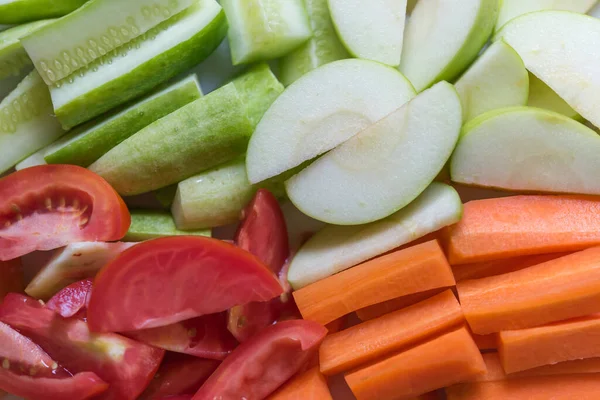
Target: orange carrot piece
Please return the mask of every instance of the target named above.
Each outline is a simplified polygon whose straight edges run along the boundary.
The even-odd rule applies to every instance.
[[[486,350],[496,350],[498,346],[498,335],[494,333],[495,334],[481,335],[473,334],[473,338],[479,349],[483,351]]]
[[[400,400],[411,399],[439,388],[474,379],[478,375],[485,373],[485,363],[470,334],[464,326],[456,330],[408,350],[347,374],[345,378],[354,394],[358,400]]]
[[[308,371],[293,378],[282,386],[274,393],[267,398],[267,400],[332,400],[332,398],[325,378],[320,372],[318,366]]]
[[[357,325],[326,337],[320,347],[319,356],[321,372],[326,375],[332,375],[349,370],[406,347],[429,338],[436,334],[462,323],[464,318],[461,308],[452,291],[448,290],[438,295],[409,307]]]
[[[449,260],[452,265],[484,261],[536,254],[576,251],[600,244],[600,198],[589,196],[554,196],[530,195],[478,200],[465,203],[462,220],[448,229],[447,246]]]
[[[362,308],[398,297],[437,288],[451,286],[455,284],[451,269],[440,246],[437,241],[431,241],[371,260],[293,292],[296,303],[304,319],[316,321],[322,324],[326,324],[344,315]]]
[[[528,328],[600,312],[600,247],[595,247],[511,273],[475,280],[459,281],[457,288],[464,314],[473,332],[477,334],[485,334],[502,331]]]
[[[500,381],[472,383],[456,385],[446,389],[447,399],[452,400],[569,400],[596,400],[600,398],[600,374],[574,374],[570,375],[540,376],[514,379]]]
[[[329,323],[325,326],[327,329],[329,334],[330,334],[338,332],[343,329],[347,321],[347,317],[343,316]]]
[[[433,391],[414,398],[412,399],[415,400],[439,400],[440,398],[439,394],[437,391]]]
[[[24,288],[23,273],[20,259],[15,259],[8,261],[0,262],[0,304],[7,293],[19,293],[23,292]]]
[[[370,306],[357,310],[356,313],[359,319],[363,321],[367,321],[410,306],[432,297],[448,289],[446,288],[438,288],[430,290],[400,297]]]

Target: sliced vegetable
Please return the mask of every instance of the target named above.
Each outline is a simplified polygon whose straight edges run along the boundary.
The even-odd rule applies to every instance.
[[[131,212],[131,225],[124,239],[129,241],[136,242],[162,237],[188,235],[211,236],[211,231],[208,229],[193,231],[182,231],[177,228],[171,214],[166,212],[156,211],[151,211],[135,210]]]
[[[154,196],[164,209],[168,209],[172,206],[176,193],[177,189],[177,185],[172,185],[161,188],[154,191]]]
[[[547,85],[533,74],[529,72],[529,96],[527,106],[545,109],[556,112],[577,120],[581,119],[581,116],[574,110]]]
[[[486,278],[459,282],[457,286],[461,304],[467,320],[474,333],[481,334],[532,327],[600,312],[599,302],[600,296],[600,247],[597,247],[578,252],[518,271]]]
[[[45,165],[47,164],[44,159],[44,155],[48,148],[52,146],[52,144],[34,153],[17,164],[14,167],[17,172],[23,169],[35,166]]]
[[[416,304],[426,300],[444,291],[447,288],[438,288],[399,297],[394,299],[379,303],[357,310],[356,313],[359,319],[363,321],[366,321],[380,317],[384,315]]]
[[[23,272],[20,259],[19,258],[8,261],[0,262],[0,304],[4,297],[9,293],[21,293],[24,289],[24,281]]]
[[[484,362],[467,329],[463,327],[408,350],[347,374],[344,377],[358,400],[402,398],[407,399],[418,396],[439,388],[470,380],[486,371]]]
[[[500,10],[496,24],[496,30],[501,29],[506,23],[515,18],[525,14],[537,11],[550,10],[560,10],[576,12],[584,14],[592,8],[596,2],[596,0],[579,0],[575,1],[571,0],[529,0],[525,2],[518,0],[503,0],[501,4]]]
[[[22,24],[27,22],[50,18],[60,17],[69,13],[75,10],[85,3],[88,0],[62,0],[58,2],[51,0],[5,0],[0,5],[0,24]]]
[[[520,256],[571,251],[583,249],[600,244],[600,238],[596,216],[600,211],[600,202],[596,197],[576,196],[514,196],[510,197],[470,201],[465,206],[462,220],[457,224],[449,228],[446,248],[452,265],[510,258]]]
[[[34,167],[19,171],[0,179],[0,239],[0,260],[9,260],[36,250],[51,250],[73,242],[90,241],[112,241],[121,239],[127,231],[130,221],[129,214],[124,203],[107,182],[86,169],[76,166],[56,165]]]
[[[164,82],[196,65],[207,57],[218,45],[226,34],[226,20],[221,8],[214,0],[195,0],[192,6],[163,22],[141,36],[96,60],[81,70],[51,87],[51,94],[55,112],[63,127],[68,128],[81,124],[147,92]],[[117,7],[117,13],[122,16],[127,15],[121,11],[120,0],[111,0]],[[82,38],[78,31],[73,37]],[[163,3],[172,0],[158,0]],[[104,0],[94,0],[93,4]],[[61,29],[61,39],[65,33]],[[185,4],[178,0],[177,5]],[[140,1],[135,1],[127,4],[135,4]],[[92,8],[89,4],[85,8]],[[56,45],[49,48],[56,49]]]
[[[61,315],[62,317],[67,318],[73,317],[81,311],[85,309],[89,300],[93,283],[91,279],[81,280],[66,287],[55,295],[46,303],[46,307]]]
[[[370,260],[362,264],[312,284],[294,292],[294,298],[299,309],[305,319],[313,320],[325,324],[358,309],[397,297],[442,287],[453,286],[455,282],[444,254],[437,241],[432,241]]]
[[[224,311],[236,305],[245,304],[251,301],[267,301],[283,293],[281,286],[271,271],[250,254],[230,244],[209,238],[194,236],[182,236],[156,239],[141,243],[126,251],[102,269],[96,278],[88,311],[88,320],[92,331],[130,331],[167,325],[199,316]]]
[[[472,334],[474,340],[478,347],[481,351],[490,350],[497,350],[498,346],[498,335],[494,333],[495,334],[491,334],[483,335]]]
[[[214,399],[218,397],[236,399],[244,398],[253,399],[263,399],[273,392],[302,368],[316,351],[328,331],[322,326],[310,321],[297,320],[281,322],[266,328],[259,334],[239,346],[217,369],[194,396],[194,400]]]
[[[428,339],[437,334],[463,322],[464,318],[460,305],[452,292],[448,290],[427,300],[406,308],[354,326],[340,332],[327,336],[321,345],[319,353],[320,371],[326,375],[331,375],[350,370],[411,345]]]
[[[293,50],[310,38],[312,35],[303,1],[299,0],[223,0],[222,5],[226,13],[229,24],[228,36],[231,48],[231,56],[234,65],[278,58]]]
[[[333,400],[326,381],[325,377],[320,373],[319,368],[315,367],[304,373],[293,378],[282,386],[274,393],[267,397],[267,400]]]

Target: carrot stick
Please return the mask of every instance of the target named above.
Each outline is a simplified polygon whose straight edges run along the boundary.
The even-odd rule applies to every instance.
[[[267,400],[332,400],[327,383],[324,377],[320,372],[318,366],[308,371],[293,378],[282,386],[274,393],[267,398]]]
[[[595,315],[534,328],[500,332],[499,337],[499,354],[504,369],[508,374],[550,364],[571,360],[600,357],[600,315]]]
[[[486,350],[496,350],[498,346],[497,342],[498,340],[498,335],[494,333],[495,334],[481,335],[473,334],[473,338],[479,349],[483,351]]]
[[[406,351],[347,374],[345,378],[358,400],[401,400],[410,399],[445,386],[471,380],[478,375],[485,373],[485,365],[479,352],[468,331],[464,326],[459,329],[451,332]]]
[[[330,334],[338,332],[343,329],[347,321],[347,317],[343,316],[329,323],[325,326]]]
[[[578,252],[515,272],[476,280],[459,281],[457,288],[463,311],[472,331],[477,334],[485,334],[507,330],[523,329],[600,312],[600,247],[597,247]]]
[[[440,397],[437,391],[433,391],[414,398],[412,399],[415,400],[438,400],[441,398]]]
[[[437,241],[431,241],[374,259],[293,292],[296,303],[304,319],[316,321],[322,324],[326,324],[344,315],[362,308],[398,297],[441,287],[453,286],[455,282],[449,265],[442,250]]]
[[[380,303],[376,304],[357,310],[356,313],[359,319],[363,321],[367,321],[410,306],[432,297],[446,290],[448,288],[438,288],[429,290],[400,297]]]
[[[332,375],[349,370],[410,345],[424,340],[440,332],[463,322],[464,318],[461,308],[452,291],[448,290],[438,295],[409,307],[357,325],[326,337],[320,348],[319,355],[321,372],[327,375]]]
[[[588,196],[536,196],[516,196],[472,201],[465,204],[462,220],[448,229],[447,246],[450,261],[452,265],[484,261],[536,254],[576,251],[600,244],[600,221],[597,216],[600,215],[600,198]]]

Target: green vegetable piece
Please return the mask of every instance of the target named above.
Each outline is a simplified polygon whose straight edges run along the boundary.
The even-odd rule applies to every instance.
[[[177,229],[170,212],[153,211],[135,210],[131,212],[131,225],[124,239],[125,241],[136,242],[162,237],[188,235],[211,236],[211,230],[206,230],[184,231]]]
[[[0,3],[0,24],[23,24],[27,22],[35,21],[43,19],[60,17],[70,13],[83,5],[87,0],[5,0]]]
[[[223,11],[215,0],[198,0],[193,6],[167,20],[141,36],[100,58],[68,78],[58,82],[51,88],[51,93],[56,115],[65,128],[69,128],[78,125],[141,95],[149,91],[162,83],[200,63],[217,47],[226,34],[227,24]]]
[[[221,0],[222,5],[225,11],[230,25],[228,35],[231,48],[232,61],[234,65],[278,58],[293,50],[309,39],[312,35],[305,8],[302,0]]]

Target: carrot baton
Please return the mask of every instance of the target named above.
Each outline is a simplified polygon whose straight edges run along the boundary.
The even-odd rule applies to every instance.
[[[293,378],[282,386],[276,392],[269,396],[266,400],[332,400],[332,398],[325,378],[320,372],[318,367],[315,367],[304,373]]]
[[[492,350],[496,350],[498,346],[497,342],[498,340],[498,334],[493,334],[481,335],[473,334],[473,338],[478,347],[481,351]]]
[[[359,319],[363,321],[367,321],[410,306],[432,297],[446,290],[446,288],[438,288],[407,295],[376,304],[357,310],[356,313]]]

